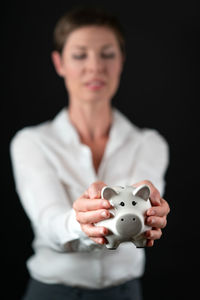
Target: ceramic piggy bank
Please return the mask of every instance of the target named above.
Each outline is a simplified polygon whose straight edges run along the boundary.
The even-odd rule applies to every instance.
[[[142,185],[138,187],[129,186],[121,187],[120,186],[114,187],[107,186],[102,189],[101,193],[101,197],[110,201],[110,202],[113,207],[114,208],[109,210],[114,217],[101,221],[96,224],[98,226],[103,226],[109,229],[110,234],[106,236],[107,242],[106,247],[109,249],[116,249],[120,243],[127,241],[131,241],[138,247],[146,247],[146,239],[143,233],[151,228],[145,225],[145,212],[152,206],[149,199],[150,193],[150,189],[148,185]]]

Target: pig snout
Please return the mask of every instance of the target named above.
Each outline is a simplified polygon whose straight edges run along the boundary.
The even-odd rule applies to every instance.
[[[121,215],[118,219],[116,223],[116,228],[119,234],[125,237],[131,237],[137,235],[142,229],[142,223],[140,219],[137,215],[133,214],[124,214],[126,215]]]

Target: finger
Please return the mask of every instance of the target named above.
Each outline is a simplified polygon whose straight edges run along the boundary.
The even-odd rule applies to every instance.
[[[97,227],[92,224],[82,224],[82,226],[81,227],[85,234],[89,236],[90,237],[100,237],[104,236],[108,234],[108,229],[104,227]]]
[[[155,217],[155,216],[153,217],[151,216],[146,219],[146,224],[149,226],[157,228],[162,228],[162,229],[166,227],[167,223],[167,221],[165,216],[163,217]]]
[[[95,243],[99,244],[103,245],[101,244],[106,244],[107,242],[105,238],[101,237],[97,238],[91,238]]]
[[[170,210],[169,207],[168,203],[162,198],[161,199],[161,205],[159,206],[154,206],[151,208],[147,210],[146,215],[149,216],[161,216],[159,217],[167,216]]]
[[[112,216],[108,210],[101,210],[103,209],[95,211],[79,212],[76,215],[76,217],[77,221],[82,224],[92,223],[96,223],[102,220],[107,219]]]
[[[84,198],[89,198],[88,190],[86,190],[83,195]]]
[[[152,205],[155,206],[161,205],[161,203],[160,198],[161,200],[160,192],[154,187],[155,188],[151,188],[150,199]]]
[[[148,239],[147,242],[146,247],[152,247],[154,244],[154,240]]]
[[[101,198],[101,191],[104,186],[105,186],[107,185],[103,182],[100,181],[92,183],[88,189],[88,192],[89,198],[93,199],[97,198]]]
[[[73,205],[73,208],[77,211],[83,212],[92,211],[105,208],[111,208],[110,202],[108,200],[100,199],[90,199],[82,197],[75,201]]]
[[[162,232],[160,228],[154,228],[154,229],[146,231],[145,235],[147,239],[154,240],[160,239],[162,235]]]
[[[161,201],[161,205],[164,206],[167,212],[168,215],[170,212],[170,208],[168,202],[163,198],[161,198],[160,201]]]
[[[155,187],[151,181],[147,180],[142,180],[144,181],[141,181],[133,185],[134,186],[138,187],[139,186],[144,184],[149,186],[150,190],[150,199],[152,204],[155,205],[159,205],[161,204],[160,199],[161,198],[160,193],[156,187]]]

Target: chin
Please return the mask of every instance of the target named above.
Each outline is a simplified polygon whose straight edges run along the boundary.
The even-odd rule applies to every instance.
[[[103,102],[105,103],[110,102],[114,95],[115,94],[114,91],[110,91],[108,92],[90,93],[85,94],[83,98],[83,93],[80,98],[81,99],[83,99],[81,100],[89,103]]]
[[[80,98],[82,102],[91,103],[91,104],[100,102],[104,102],[104,103],[109,101],[110,97],[110,96],[103,94],[105,95],[100,94],[102,95],[98,94],[100,95],[90,95],[83,97],[84,96],[80,97]]]

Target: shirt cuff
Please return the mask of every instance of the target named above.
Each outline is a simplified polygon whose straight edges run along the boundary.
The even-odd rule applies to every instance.
[[[87,237],[87,236],[82,230],[80,224],[76,219],[76,215],[74,210],[72,208],[69,213],[68,218],[66,220],[65,227],[71,236],[78,239]]]
[[[76,219],[76,215],[74,210],[72,209],[71,209],[67,218],[66,217],[65,228],[66,230],[73,240],[67,242],[63,240],[63,246],[64,250],[69,251],[87,252],[90,251],[99,249],[100,245],[99,245],[90,239],[82,230],[80,224]]]

